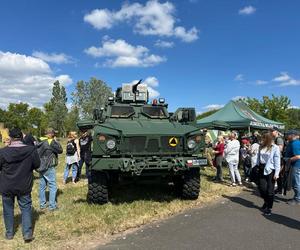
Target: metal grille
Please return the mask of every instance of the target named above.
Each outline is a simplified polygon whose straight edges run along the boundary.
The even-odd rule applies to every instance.
[[[150,152],[159,152],[159,141],[156,139],[150,139],[148,142],[147,151]]]
[[[143,152],[145,149],[146,137],[142,136],[139,136],[135,137],[125,138],[125,150],[128,152]]]

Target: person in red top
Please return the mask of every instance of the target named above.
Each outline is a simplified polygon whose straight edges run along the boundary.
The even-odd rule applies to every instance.
[[[215,157],[215,161],[214,159],[215,166],[217,170],[217,173],[215,178],[213,179],[216,181],[222,182],[223,180],[222,170],[222,166],[224,155],[224,151],[225,145],[223,136],[218,136],[218,141],[214,149]]]

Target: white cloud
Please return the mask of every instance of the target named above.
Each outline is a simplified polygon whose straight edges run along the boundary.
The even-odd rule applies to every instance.
[[[279,76],[276,77],[271,81],[278,82],[280,87],[293,86],[299,86],[300,84],[300,80],[296,79],[295,79],[292,77],[286,72],[281,72]]]
[[[112,14],[109,10],[105,9],[95,9],[90,13],[84,16],[84,21],[89,23],[95,27],[97,29],[108,29],[112,27],[114,22],[114,19],[112,18]]]
[[[39,51],[34,51],[32,55],[34,57],[39,58],[46,62],[58,64],[65,64],[74,63],[74,59],[70,56],[67,55],[63,53],[51,53],[51,54]]]
[[[275,77],[272,81],[279,82],[283,82],[291,80],[291,78],[288,74],[287,72],[281,72],[279,76]]]
[[[54,81],[59,80],[63,84],[67,85],[72,83],[72,79],[67,75],[61,75],[55,76],[47,63],[41,59],[30,56],[14,53],[0,51],[0,86],[1,90],[0,95],[0,106],[5,108],[10,102],[14,103],[19,102],[26,102],[33,106],[39,106],[48,101],[51,95],[51,91]]]
[[[102,47],[97,47],[93,46],[85,50],[85,53],[96,58],[105,58],[103,66],[112,67],[147,67],[156,65],[162,62],[166,61],[166,58],[158,55],[150,54],[149,49],[143,46],[137,45],[139,46],[134,46],[121,39],[116,40],[108,39],[107,40],[107,36],[102,42]],[[99,66],[99,64],[96,65]]]
[[[250,6],[247,6],[239,10],[238,13],[241,15],[250,15],[255,13],[256,12],[256,8],[252,7],[254,6],[248,5]]]
[[[295,86],[299,86],[300,84],[300,80],[292,79],[291,79],[288,81],[280,83],[280,87]]]
[[[257,85],[264,85],[268,84],[268,81],[262,80],[256,80],[255,83]]]
[[[290,105],[289,108],[292,109],[300,109],[300,106],[292,105]]]
[[[243,74],[239,74],[235,76],[234,80],[237,81],[244,81],[244,75]]]
[[[157,78],[152,76],[147,78],[146,78],[143,83],[147,84],[150,88],[151,87],[155,88],[159,86],[159,82]]]
[[[174,15],[176,10],[174,5],[170,2],[161,3],[156,0],[150,0],[144,4],[137,3],[129,4],[127,3],[123,5],[119,11],[113,11],[106,9],[96,9],[92,11],[84,16],[84,21],[90,24],[95,28],[100,30],[103,29],[109,29],[118,24],[124,22],[133,23],[134,31],[136,33],[144,35],[153,35],[170,37],[173,36],[181,39],[185,42],[191,42],[198,39],[198,30],[194,27],[188,30],[181,26],[175,26],[176,18]]]
[[[160,40],[157,40],[154,45],[157,47],[164,48],[170,48],[174,47],[174,43],[172,42]]]
[[[192,42],[198,39],[198,30],[194,27],[187,31],[184,27],[180,26],[179,26],[175,28],[174,31],[175,36],[182,39],[182,41],[187,42]]]
[[[247,99],[246,98],[245,96],[236,96],[231,99],[231,100],[235,101]]]
[[[160,94],[158,90],[155,88],[158,88],[159,84],[159,82],[157,78],[152,76],[151,77],[147,77],[142,83],[147,85],[148,86],[149,96],[150,99],[156,98],[160,96]],[[128,83],[126,84],[135,84],[139,81],[138,80],[134,80]]]
[[[69,75],[60,75],[56,77],[55,76],[55,80],[58,80],[61,84],[66,86],[72,84],[73,81]]]
[[[222,104],[209,104],[211,105],[204,106],[203,109],[210,111],[210,110],[214,110],[223,108],[225,106]]]

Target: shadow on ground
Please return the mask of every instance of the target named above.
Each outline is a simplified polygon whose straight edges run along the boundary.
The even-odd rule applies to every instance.
[[[180,197],[175,193],[175,189],[173,185],[166,182],[150,181],[145,182],[141,181],[142,182],[137,182],[121,184],[117,184],[113,186],[110,190],[110,195],[109,199],[112,204],[130,203],[141,200],[146,201],[166,202],[170,202]],[[74,201],[74,203],[85,203],[88,202],[84,199],[79,199]]]
[[[269,216],[264,216],[266,219],[278,224],[280,224],[290,228],[300,230],[300,221],[290,218],[286,216],[273,213]],[[254,202],[250,201],[240,197],[234,197],[223,195],[223,197],[231,201],[232,202],[240,204],[242,206],[249,208],[259,209],[261,208],[254,204]]]

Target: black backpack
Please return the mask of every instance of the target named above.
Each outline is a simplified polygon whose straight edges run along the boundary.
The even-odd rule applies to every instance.
[[[68,141],[66,148],[66,152],[67,156],[73,156],[77,150],[76,144],[74,140],[70,140],[72,141]]]

